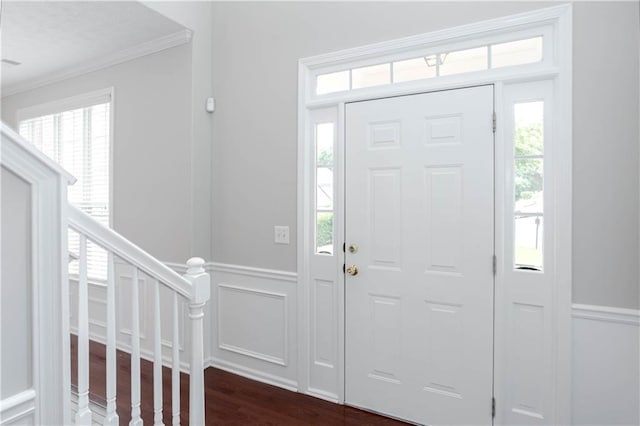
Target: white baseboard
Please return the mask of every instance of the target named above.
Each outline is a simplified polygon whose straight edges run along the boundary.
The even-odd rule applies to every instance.
[[[312,388],[308,388],[307,392],[305,393],[308,395],[334,403],[340,404],[338,395],[332,393],[317,389]]]
[[[297,392],[297,382],[293,380],[289,380],[260,371],[227,361],[218,359],[212,357],[207,359],[205,365],[208,367],[214,367],[246,378],[285,389],[290,391]]]

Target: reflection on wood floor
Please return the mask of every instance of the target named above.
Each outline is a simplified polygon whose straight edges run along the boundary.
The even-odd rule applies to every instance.
[[[404,423],[346,406],[335,404],[315,398],[251,380],[214,368],[209,368],[205,371],[206,415],[207,424],[216,425],[400,425]],[[100,405],[105,405],[106,376],[105,371],[106,358],[104,345],[91,341],[90,346],[90,388],[91,400]],[[127,425],[130,419],[130,357],[128,353],[117,351],[117,410],[121,425]],[[142,417],[145,424],[153,424],[153,376],[152,363],[141,359],[141,399]],[[163,419],[165,424],[171,424],[171,369],[164,367],[163,372]],[[188,377],[184,372],[181,376],[181,424],[188,425]],[[77,384],[77,338],[71,335],[71,358],[72,384]]]

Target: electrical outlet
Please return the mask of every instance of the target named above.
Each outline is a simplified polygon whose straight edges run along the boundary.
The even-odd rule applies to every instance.
[[[275,242],[277,244],[288,244],[290,243],[289,232],[289,227],[287,226],[274,226]]]

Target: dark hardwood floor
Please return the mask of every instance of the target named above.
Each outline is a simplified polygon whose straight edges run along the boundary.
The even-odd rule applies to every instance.
[[[208,368],[205,372],[205,386],[206,420],[209,425],[380,425],[400,425],[404,423],[346,406],[335,404],[315,398],[251,380],[214,368]],[[117,410],[121,425],[127,425],[130,419],[130,356],[126,352],[117,351]],[[90,387],[91,399],[100,405],[104,405],[106,381],[105,370],[105,346],[96,342],[90,342]],[[141,360],[141,400],[142,416],[145,424],[153,424],[153,371],[151,362]],[[163,419],[165,424],[171,424],[171,370],[163,367]],[[188,376],[181,373],[181,424],[188,425]],[[72,385],[77,384],[77,356],[76,337],[71,335]]]

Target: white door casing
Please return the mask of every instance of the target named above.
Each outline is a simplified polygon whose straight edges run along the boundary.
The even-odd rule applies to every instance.
[[[353,103],[346,106],[346,267],[356,265],[359,271],[357,275],[346,275],[346,403],[424,424],[490,424],[493,368],[493,257],[494,251],[493,172],[493,86],[476,87]],[[354,253],[349,249],[353,243],[357,246]]]
[[[347,103],[490,84],[494,84],[497,121],[495,144],[495,249],[497,257],[497,271],[495,281],[495,368],[494,385],[496,425],[523,422],[530,424],[571,424],[570,364],[571,344],[571,245],[572,91],[572,5],[564,4],[518,14],[301,59],[299,63],[298,144],[298,320],[297,325],[298,391],[337,402],[345,402],[345,284],[343,278],[343,256],[338,255],[344,236],[344,172],[345,134],[344,111]],[[513,274],[509,251],[514,249],[509,229],[513,220],[513,202],[510,189],[513,158],[508,110],[512,89],[543,81],[549,82],[551,89],[550,97],[545,96],[545,108],[553,109],[553,125],[545,128],[545,141],[555,141],[545,149],[545,224],[554,221],[553,233],[545,226],[545,247],[553,246],[553,268],[545,268],[545,286],[531,285],[528,291],[534,296],[541,292],[545,293],[545,343],[542,364],[523,357],[517,364],[520,343],[535,340],[535,327],[523,327],[508,322],[527,317],[513,317],[513,302],[521,303],[523,299],[516,300],[507,280],[519,279],[521,273]],[[324,74],[419,56],[423,52],[447,51],[489,43],[498,43],[536,34],[544,36],[544,53],[542,62],[402,83],[393,83],[326,94],[315,93],[316,76]],[[335,256],[315,255],[315,127],[326,122],[335,123],[334,220]],[[545,395],[543,405],[526,399],[536,396],[536,391]],[[549,369],[538,375],[533,373],[540,364]],[[545,256],[545,265],[551,264]]]

